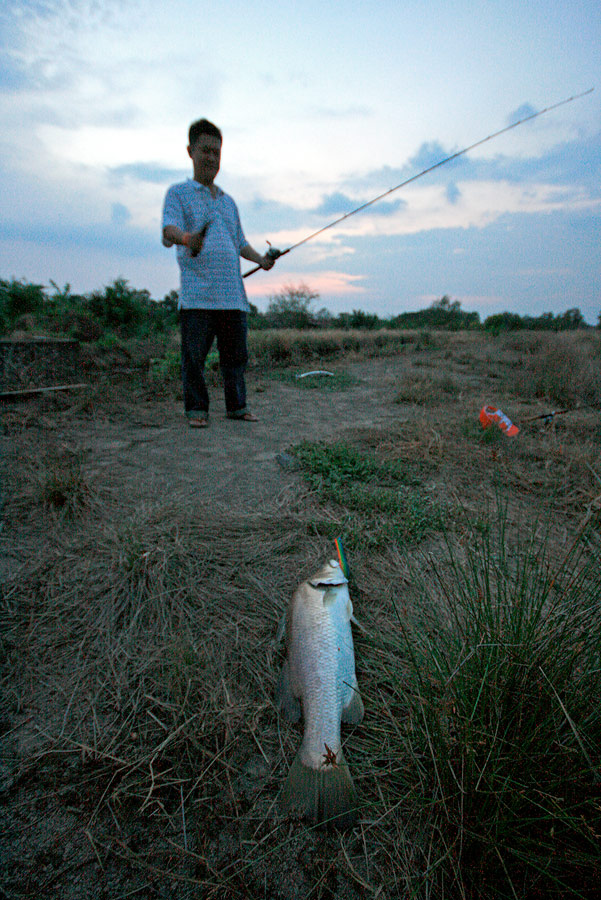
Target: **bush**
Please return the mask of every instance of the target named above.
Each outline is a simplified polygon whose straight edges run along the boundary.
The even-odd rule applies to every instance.
[[[10,281],[0,280],[0,325],[1,333],[6,333],[12,329],[20,317],[28,315],[35,316],[42,312],[46,298],[41,285],[25,283],[14,279]]]
[[[429,328],[439,330],[457,331],[463,329],[471,329],[479,327],[480,323],[479,313],[469,313],[461,310],[460,300],[451,301],[447,294],[435,302],[427,309],[416,312],[403,313],[393,318],[390,323],[393,328],[416,329]]]
[[[129,287],[126,279],[117,279],[113,284],[105,288],[104,292],[93,292],[87,300],[87,307],[90,312],[102,326],[116,331],[125,336],[133,334],[147,315],[149,296],[148,291],[138,291]]]
[[[487,317],[484,323],[484,329],[494,334],[522,329],[524,325],[522,317],[517,314],[508,312],[496,314]]]
[[[495,334],[523,329],[539,331],[570,331],[589,327],[578,308],[572,308],[557,316],[550,312],[546,312],[537,317],[521,316],[515,313],[505,312],[488,316],[483,325],[485,330]]]
[[[307,329],[315,326],[316,322],[311,307],[315,301],[319,298],[319,294],[312,292],[306,285],[302,284],[296,288],[288,285],[279,293],[270,297],[267,313],[265,317],[269,326],[273,328],[296,329]]]

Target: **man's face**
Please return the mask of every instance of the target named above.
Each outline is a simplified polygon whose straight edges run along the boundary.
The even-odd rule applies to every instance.
[[[188,153],[193,162],[194,174],[194,178],[201,183],[207,185],[212,184],[214,179],[219,171],[220,166],[221,148],[221,140],[217,137],[213,135],[201,134],[197,139],[194,144],[188,147]]]

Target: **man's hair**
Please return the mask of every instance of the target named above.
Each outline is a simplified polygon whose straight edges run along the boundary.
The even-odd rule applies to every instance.
[[[204,134],[210,135],[216,137],[222,142],[222,134],[219,128],[209,121],[203,118],[192,123],[189,129],[189,144],[192,148],[200,136]]]

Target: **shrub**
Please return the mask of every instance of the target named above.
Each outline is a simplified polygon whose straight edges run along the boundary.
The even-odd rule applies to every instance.
[[[13,328],[16,322],[20,317],[28,315],[36,315],[42,312],[46,298],[42,286],[37,284],[30,284],[14,279],[10,281],[0,280],[0,328],[4,334]]]
[[[270,297],[267,313],[265,317],[269,326],[273,328],[296,329],[312,328],[315,324],[315,318],[311,308],[314,302],[319,298],[319,294],[311,291],[305,284],[301,284],[297,287],[287,285],[277,294]]]
[[[138,291],[129,287],[126,279],[117,279],[113,284],[106,287],[103,292],[94,292],[88,297],[87,306],[89,311],[103,327],[114,330],[125,336],[133,334],[148,314],[148,307],[149,295],[147,291]]]

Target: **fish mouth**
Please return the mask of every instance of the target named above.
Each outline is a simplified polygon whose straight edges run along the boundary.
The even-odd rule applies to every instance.
[[[338,562],[334,560],[330,560],[321,570],[309,579],[309,584],[313,587],[327,587],[343,585],[349,582],[342,571]]]

